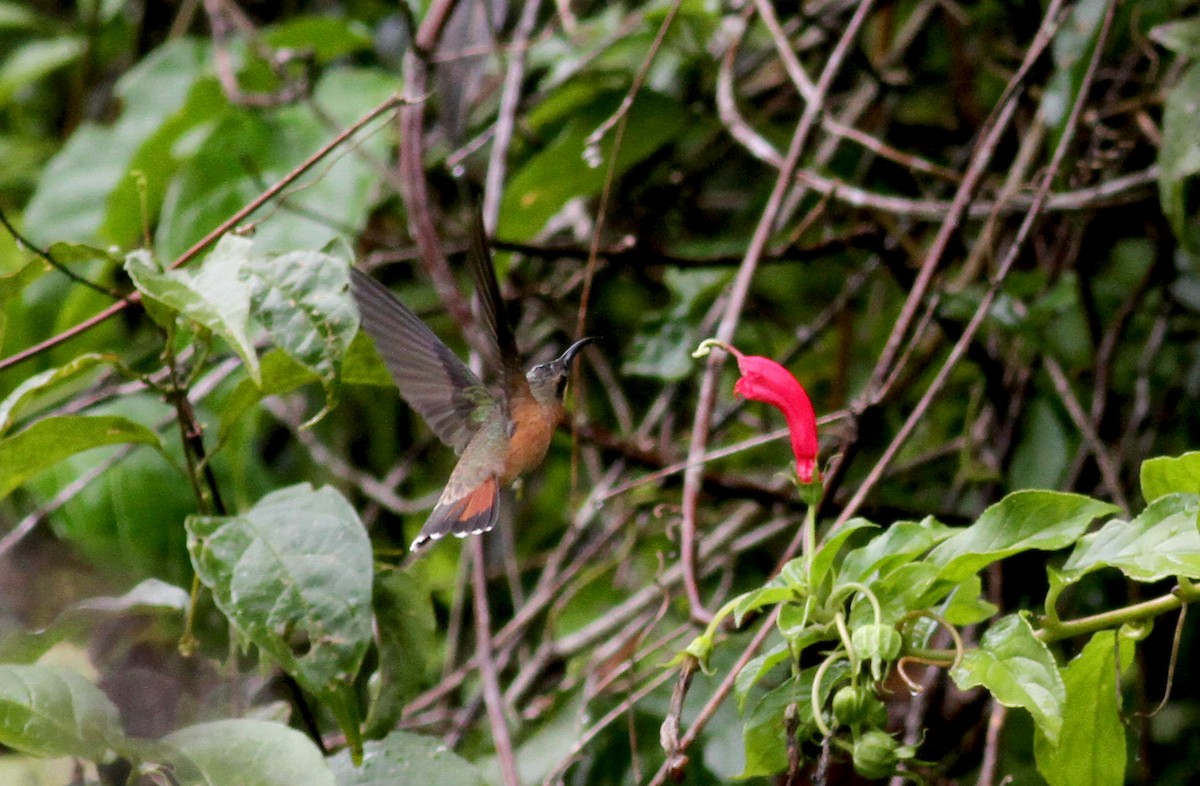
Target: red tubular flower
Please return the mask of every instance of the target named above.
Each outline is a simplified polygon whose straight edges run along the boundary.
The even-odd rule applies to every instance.
[[[788,426],[799,479],[804,483],[811,483],[816,473],[816,460],[818,449],[817,425],[814,410],[809,397],[800,383],[788,370],[778,363],[766,357],[744,355],[732,347],[726,348],[736,356],[741,376],[734,388],[734,393],[747,399],[764,402],[778,408],[783,414]]]

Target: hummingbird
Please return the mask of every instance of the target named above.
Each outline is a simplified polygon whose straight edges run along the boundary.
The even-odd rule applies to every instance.
[[[572,343],[557,359],[524,369],[500,292],[480,215],[477,211],[467,256],[491,348],[500,365],[498,390],[491,390],[406,306],[379,282],[357,268],[351,268],[351,291],[359,309],[362,327],[373,341],[406,403],[419,413],[437,437],[460,456],[437,503],[410,548],[413,552],[449,533],[461,538],[491,530],[498,520],[500,489],[542,462],[556,428],[566,416],[562,400],[574,357],[596,337],[586,337]]]

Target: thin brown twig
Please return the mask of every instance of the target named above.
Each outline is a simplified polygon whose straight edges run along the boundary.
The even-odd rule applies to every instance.
[[[922,200],[875,193],[819,174],[810,170],[799,170],[796,176],[798,181],[818,193],[850,206],[870,209],[915,220],[930,221],[944,220],[951,209],[955,209],[955,203],[941,200]],[[1048,197],[1044,210],[1048,212],[1072,213],[1125,204],[1151,196],[1159,174],[1157,164],[1144,169],[1114,178],[1092,186],[1053,194]],[[1010,199],[997,202],[975,199],[969,200],[965,208],[965,217],[972,219],[987,218],[997,209],[1006,214],[1028,210],[1033,198],[1027,195],[1017,194]]]
[[[1060,22],[1062,0],[1053,0],[1043,17],[1043,22],[1019,69],[1007,86],[998,108],[988,121],[954,198],[924,259],[878,361],[868,388],[868,400],[874,403],[885,379],[892,374],[893,365],[943,256],[983,176],[1002,135],[1007,129],[1023,90],[1023,83],[1030,70],[1048,47]]]
[[[481,678],[484,701],[490,721],[493,741],[505,786],[520,786],[520,782],[510,733],[504,713],[503,700],[492,649],[491,622],[487,593],[487,581],[484,543],[483,538],[472,538],[472,569],[477,661]]]
[[[682,756],[711,720],[734,686],[737,676],[758,652],[775,626],[781,606],[775,606],[760,624],[759,628],[742,653],[697,715],[685,734],[679,739],[674,752]],[[671,760],[665,760],[647,786],[663,786],[671,772]]]
[[[716,332],[716,339],[727,344],[732,342],[756,269],[774,227],[809,135],[824,109],[824,102],[834,78],[840,70],[850,46],[873,6],[872,0],[867,0],[858,5],[846,29],[832,51],[818,81],[816,90],[798,122],[773,188],[756,226],[742,264],[730,289],[724,312]],[[706,452],[710,423],[716,400],[716,380],[724,357],[722,353],[711,353],[701,380],[687,460],[693,464],[685,471],[682,504],[681,553],[684,570],[684,583],[692,616],[698,621],[707,623],[713,614],[705,607],[695,580],[695,556],[697,513],[702,474],[698,459]]]
[[[485,180],[482,207],[484,225],[489,233],[494,233],[498,225],[500,202],[506,175],[508,149],[512,139],[517,111],[519,107],[528,49],[541,4],[541,0],[528,0],[524,4],[518,21],[514,29],[495,123]]]
[[[455,5],[457,0],[434,0],[417,30],[413,44],[403,55],[404,89],[405,103],[398,114],[399,137],[398,166],[401,196],[404,203],[409,231],[418,247],[424,267],[441,302],[454,319],[473,340],[472,344],[481,349],[487,346],[472,315],[468,301],[461,292],[450,268],[432,213],[432,198],[429,191],[424,162],[425,142],[424,123],[428,76],[428,60]]]
[[[999,761],[999,754],[1000,740],[1007,714],[1007,708],[993,697],[989,702],[990,708],[983,756],[977,786],[992,786],[996,777]]]
[[[393,95],[372,109],[323,146],[290,172],[219,225],[172,262],[167,268],[174,269],[189,263],[223,235],[235,228],[250,215],[277,196],[299,178],[370,123],[403,103],[403,99],[397,95]],[[132,304],[140,302],[140,293],[135,291],[97,314],[48,339],[0,360],[0,372],[44,352],[103,323]]]
[[[853,516],[899,450],[921,421],[933,400],[940,392],[989,312],[1002,284],[1018,258],[1040,216],[1054,178],[1058,175],[1071,143],[1112,24],[1114,3],[1110,2],[1092,55],[1060,137],[1038,187],[1033,201],[996,271],[991,283],[961,335],[923,395],[889,445],[841,512],[830,531],[836,530]]]

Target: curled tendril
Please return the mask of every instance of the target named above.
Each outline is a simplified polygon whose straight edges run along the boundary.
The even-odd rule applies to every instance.
[[[845,652],[840,650],[833,653],[822,662],[814,675],[812,688],[810,694],[814,723],[825,738],[830,738],[833,734],[832,729],[825,723],[822,712],[822,703],[820,697],[820,686],[826,671],[837,661],[847,657]]]
[[[907,613],[901,620],[898,626],[902,629],[910,622],[921,617],[926,617],[932,620],[948,632],[954,644],[955,656],[949,668],[953,669],[957,667],[961,661],[965,650],[965,646],[957,629],[941,616],[928,610],[919,610]],[[905,669],[909,663],[914,663],[935,666],[945,666],[944,661],[912,655],[906,655],[896,661],[896,672],[913,693],[921,693],[925,689],[910,678]]]
[[[882,611],[881,606],[877,597],[867,586],[857,582],[850,582],[839,586],[831,596],[831,601],[836,602],[840,600],[842,595],[848,590],[865,596],[871,605],[874,613],[874,624],[878,625],[882,625]]]

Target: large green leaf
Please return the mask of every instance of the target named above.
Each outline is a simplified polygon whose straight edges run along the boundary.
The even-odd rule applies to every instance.
[[[1150,37],[1157,42],[1177,53],[1192,58],[1200,58],[1200,19],[1186,19],[1179,21],[1160,25],[1150,30]]]
[[[1001,704],[1010,707],[1022,707],[1030,712],[1039,731],[1051,742],[1057,744],[1062,726],[1066,691],[1062,677],[1047,646],[1036,638],[1031,626],[1022,616],[1014,614],[1004,617],[986,632],[977,648],[966,652],[957,666],[951,669],[950,676],[961,690],[983,685]]]
[[[13,390],[4,400],[0,401],[0,436],[4,435],[13,425],[18,414],[34,400],[59,385],[102,363],[116,363],[116,356],[87,353],[76,358],[68,364],[41,372],[26,379]]]
[[[428,590],[409,573],[389,569],[376,574],[373,605],[378,632],[379,666],[371,684],[372,701],[364,729],[365,737],[381,737],[394,727],[405,704],[423,686],[427,666],[437,647],[436,626]]]
[[[983,512],[976,522],[932,550],[927,561],[941,567],[939,578],[956,583],[996,561],[1027,550],[1055,550],[1073,544],[1094,520],[1118,511],[1116,506],[1081,495],[1048,491],[1019,491],[1009,495]]]
[[[582,107],[546,147],[521,166],[514,169],[514,174],[505,190],[501,210],[500,235],[520,241],[528,240],[542,230],[546,222],[572,198],[600,193],[608,169],[607,160],[613,153],[613,132],[608,133],[596,151],[587,151],[586,138],[616,109],[621,94],[607,93],[596,96],[594,101]],[[618,174],[649,156],[677,135],[686,124],[687,110],[671,98],[644,89],[634,102],[627,118],[627,125],[615,167]]]
[[[302,733],[283,725],[255,719],[226,719],[182,728],[166,736],[162,742],[187,758],[188,765],[199,770],[201,774],[183,781],[182,786],[335,786],[334,777],[316,745]]]
[[[743,738],[745,767],[739,778],[774,775],[787,770],[786,710],[793,702],[796,706],[797,736],[802,740],[816,733],[811,697],[817,666],[804,670],[763,695],[743,718]],[[822,707],[835,687],[849,676],[849,665],[844,660],[832,665],[823,675],[819,698]]]
[[[0,500],[27,480],[66,458],[90,449],[112,444],[137,443],[159,447],[159,440],[155,433],[144,426],[124,418],[115,416],[89,416],[74,415],[47,418],[12,436],[0,440]]]
[[[0,665],[0,743],[20,751],[44,757],[75,756],[97,762],[109,759],[124,737],[117,708],[99,689],[75,672],[44,665]]]
[[[1131,640],[1114,631],[1103,631],[1093,635],[1082,651],[1063,671],[1066,699],[1063,711],[1064,723],[1056,745],[1042,733],[1036,733],[1034,750],[1038,770],[1051,786],[1119,786],[1125,782],[1127,741],[1119,703],[1120,687],[1116,683],[1119,675],[1129,668],[1133,657],[1134,646]],[[1119,649],[1120,667],[1115,661]]]
[[[329,141],[335,132],[333,126],[346,127],[394,93],[397,87],[394,77],[383,72],[340,68],[326,72],[315,87],[313,101],[265,112],[247,109],[227,112],[192,157],[183,165],[167,191],[155,244],[164,259],[173,259],[268,187],[281,179]],[[377,131],[356,141],[354,150],[336,154],[314,170],[287,195],[284,204],[255,215],[255,242],[260,249],[272,252],[322,248],[337,237],[353,241],[365,223],[386,161],[388,142],[386,134]]]
[[[340,752],[327,761],[336,778],[337,786],[396,786],[400,784],[412,784],[422,786],[483,786],[487,783],[477,768],[448,749],[440,739],[401,731],[392,731],[385,739],[364,743],[362,766],[355,766],[347,750]]]
[[[243,273],[261,257],[251,240],[228,234],[222,237],[210,254],[194,269],[165,270],[148,254],[136,252],[127,257],[125,268],[140,292],[223,337],[242,358],[250,375],[257,382],[260,378],[259,363],[251,335],[250,285]]]
[[[1176,85],[1167,93],[1162,122],[1162,141],[1158,154],[1159,176],[1158,184],[1161,206],[1177,237],[1186,243],[1189,239],[1188,223],[1194,215],[1188,211],[1186,188],[1188,179],[1200,172],[1200,63],[1194,63],[1187,67]]]
[[[366,532],[354,509],[335,489],[300,484],[270,493],[243,515],[222,517],[192,516],[187,519],[188,547],[196,572],[233,625],[303,686],[326,702],[353,745],[359,738],[359,712],[353,684],[371,638],[372,554]]]
[[[1142,463],[1140,471],[1140,483],[1143,495],[1149,504],[1164,496],[1174,493],[1200,494],[1200,452],[1189,452],[1177,457],[1159,457],[1148,459]]]
[[[1200,496],[1192,494],[1173,494],[1158,499],[1131,521],[1118,520],[1110,521],[1099,530],[1084,537],[1060,571],[1061,578],[1068,582],[1077,580],[1087,573],[1103,567],[1117,568],[1136,581],[1150,582],[1174,576],[1200,577],[1200,532],[1196,526],[1200,509]]]
[[[29,632],[20,631],[0,639],[0,659],[7,661],[29,662],[36,659],[57,642],[74,635],[108,619],[109,615],[126,614],[131,612],[146,613],[165,613],[179,616],[187,609],[189,594],[180,588],[155,579],[148,579],[138,584],[122,596],[90,598],[71,605],[60,613],[49,626],[41,630]]]
[[[257,318],[270,333],[276,345],[297,361],[317,374],[326,393],[326,412],[336,404],[336,385],[342,360],[358,330],[358,315],[349,293],[349,272],[346,262],[333,255],[316,251],[297,251],[270,258],[259,257],[250,261],[245,270],[252,283],[251,302]]]
[[[0,304],[19,294],[25,287],[45,274],[50,268],[48,264],[39,259],[30,261],[17,270],[6,275],[0,275]]]
[[[909,563],[958,531],[941,523],[930,517],[918,522],[896,522],[870,540],[866,545],[848,552],[839,570],[838,582],[865,582],[876,576],[882,577],[901,565]]]
[[[0,106],[6,106],[17,92],[77,59],[85,51],[86,43],[82,38],[64,36],[56,38],[33,40],[14,48],[0,66]]]
[[[173,170],[166,163],[171,147],[184,132],[211,117],[192,105],[192,89],[208,74],[208,47],[196,40],[174,39],[155,50],[119,79],[115,90],[122,103],[122,112],[112,127],[84,123],[44,170],[24,216],[26,230],[31,239],[45,246],[58,239],[112,242],[129,247],[140,240],[143,230],[141,197],[129,175],[136,165],[148,188],[148,204],[152,209],[158,200],[153,197]],[[144,146],[155,147],[158,152],[151,156]]]

